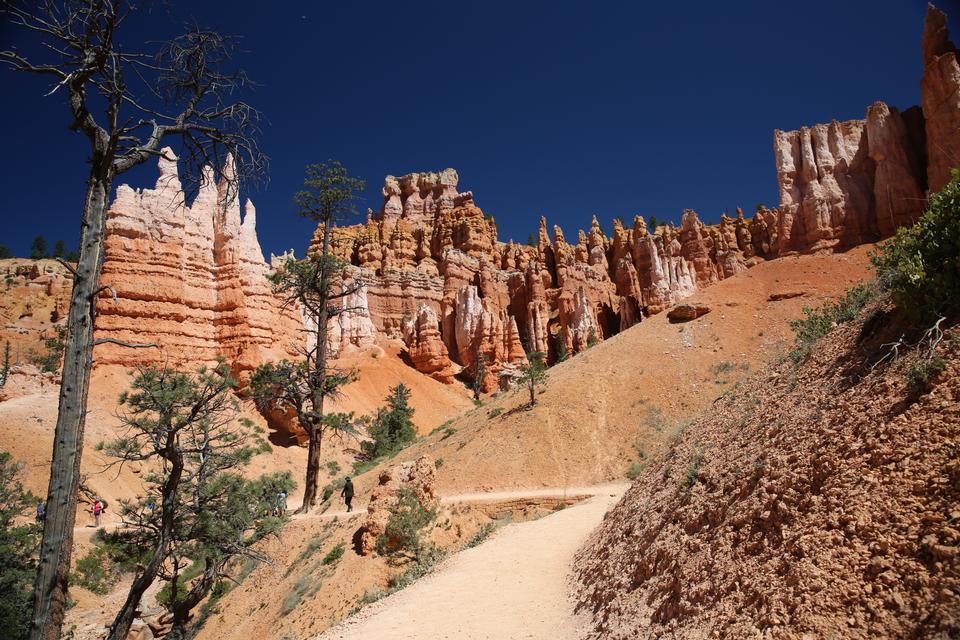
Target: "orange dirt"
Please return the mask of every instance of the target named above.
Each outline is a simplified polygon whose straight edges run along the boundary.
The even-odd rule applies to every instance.
[[[646,318],[638,325],[549,370],[548,379],[534,409],[526,410],[527,392],[521,389],[490,400],[400,454],[401,461],[425,454],[444,461],[438,473],[439,493],[494,490],[500,488],[596,484],[622,478],[632,462],[658,454],[682,421],[696,415],[725,390],[776,354],[785,351],[793,335],[787,321],[802,316],[802,309],[842,294],[847,287],[870,276],[866,246],[845,253],[794,257],[768,262],[702,291],[686,302],[706,304],[712,310],[706,315],[684,324],[670,324],[665,313]]]
[[[769,368],[734,391],[684,432],[666,455],[647,468],[579,554],[580,604],[594,619],[593,638],[675,637],[694,638],[954,638],[960,635],[960,333],[955,327],[937,349],[948,367],[933,379],[933,389],[913,403],[906,390],[906,372],[917,363],[917,352],[903,348],[900,362],[873,367],[889,350],[888,344],[915,326],[877,323],[867,310],[874,323],[861,334],[861,321],[846,324],[818,344],[810,362],[796,369],[790,362]]]

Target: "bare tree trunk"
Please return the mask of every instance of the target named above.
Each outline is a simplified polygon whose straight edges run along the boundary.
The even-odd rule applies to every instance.
[[[96,295],[103,262],[105,216],[112,183],[112,171],[99,166],[103,158],[95,158],[87,188],[82,221],[79,260],[71,294],[58,411],[47,496],[47,508],[37,576],[34,587],[34,610],[30,638],[34,640],[58,640],[66,607],[68,578],[71,560],[85,422],[86,406],[91,372]]]

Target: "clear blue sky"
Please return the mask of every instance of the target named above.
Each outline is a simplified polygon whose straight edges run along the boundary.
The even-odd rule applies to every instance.
[[[461,175],[460,190],[472,190],[480,207],[497,217],[501,239],[525,240],[542,214],[573,236],[596,212],[608,233],[612,217],[639,214],[677,220],[684,207],[714,221],[724,209],[777,203],[771,132],[836,119],[861,118],[870,102],[881,99],[902,109],[919,102],[920,46],[925,2],[910,0],[849,0],[686,2],[261,2],[173,2],[170,14],[159,11],[132,24],[124,39],[136,43],[172,34],[185,19],[245,37],[243,65],[262,86],[249,98],[267,117],[262,144],[272,161],[269,186],[250,194],[257,207],[260,239],[266,253],[305,248],[311,225],[297,218],[290,198],[302,182],[304,164],[337,157],[368,183],[362,207],[379,208],[383,175],[455,167]],[[86,142],[70,130],[62,94],[44,98],[45,81],[0,69],[4,150],[0,157],[0,210],[4,223],[0,241],[22,256],[37,233],[76,246],[86,170]],[[120,177],[136,187],[153,185],[156,174],[153,166]],[[960,12],[955,2],[941,2],[956,30]],[[2,45],[20,36],[0,25]]]

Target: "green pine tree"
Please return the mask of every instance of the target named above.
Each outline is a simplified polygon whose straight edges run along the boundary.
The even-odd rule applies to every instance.
[[[38,550],[41,529],[39,525],[25,519],[36,503],[36,498],[24,489],[19,478],[22,465],[14,462],[8,452],[0,451],[0,638],[19,640],[28,638],[33,606],[32,585],[36,570],[36,554]]]
[[[373,440],[362,443],[361,447],[365,455],[371,459],[391,455],[395,453],[416,439],[416,429],[412,421],[414,409],[409,406],[410,390],[402,383],[391,389],[386,401],[387,406],[380,409],[369,427],[369,434]]]

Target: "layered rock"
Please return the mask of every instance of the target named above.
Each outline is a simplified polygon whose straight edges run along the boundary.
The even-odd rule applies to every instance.
[[[174,365],[216,361],[223,357],[238,372],[249,370],[265,360],[292,356],[305,339],[301,314],[272,293],[267,277],[270,269],[263,257],[256,233],[256,212],[250,200],[245,203],[243,219],[236,189],[226,188],[234,167],[228,160],[219,183],[209,167],[195,199],[188,207],[173,153],[168,147],[159,159],[160,176],[154,189],[135,190],[122,184],[107,215],[107,233],[102,283],[114,291],[103,290],[98,301],[96,337],[131,343],[156,343],[159,348],[134,350],[115,344],[102,344],[95,349],[95,362],[129,365],[153,361]]]
[[[409,490],[422,507],[435,510],[439,504],[434,488],[435,483],[436,467],[432,460],[423,455],[417,459],[388,467],[381,471],[378,480],[378,484],[371,493],[366,516],[358,532],[358,547],[361,554],[366,555],[374,551],[377,545],[377,541],[386,531],[386,525],[402,490]],[[388,550],[394,542],[388,539],[383,542]]]
[[[932,5],[928,5],[922,42],[924,70],[921,82],[922,107],[914,106],[902,112],[879,101],[867,108],[865,119],[820,124],[790,132],[776,131],[774,145],[780,194],[775,243],[779,254],[843,248],[891,236],[898,227],[911,224],[923,213],[927,194],[940,190],[949,181],[951,169],[960,165],[960,61],[947,31],[946,15]]]
[[[780,194],[779,208],[759,207],[753,217],[720,215],[719,224],[705,225],[694,211],[684,211],[678,228],[669,223],[650,230],[640,215],[629,226],[616,219],[609,237],[595,216],[588,227],[569,237],[542,217],[534,246],[499,242],[495,220],[480,209],[472,192],[458,192],[459,176],[454,169],[385,177],[382,207],[362,224],[333,229],[332,252],[348,263],[344,282],[357,289],[343,304],[350,309],[334,321],[329,339],[334,352],[368,345],[378,338],[403,339],[414,367],[444,382],[475,377],[480,357],[487,363],[483,387],[489,391],[524,358],[524,349],[546,352],[551,363],[561,352],[576,353],[673,306],[699,289],[739,273],[761,261],[796,253],[843,249],[889,236],[921,215],[928,190],[943,187],[960,152],[960,65],[942,13],[930,6],[924,32],[923,110],[915,106],[902,112],[879,101],[868,108],[865,118],[774,133],[774,151]],[[159,343],[162,348],[153,355],[107,344],[97,349],[98,362],[135,363],[154,357],[159,360],[208,361],[224,356],[242,371],[269,357],[288,354],[305,339],[302,317],[271,293],[265,276],[269,271],[256,238],[256,212],[249,200],[242,209],[210,170],[194,202],[187,207],[171,153],[160,160],[160,177],[155,188],[137,191],[122,185],[109,212],[104,284],[114,285],[120,302],[113,304],[105,291],[99,303],[98,335],[122,341]],[[316,256],[320,243],[315,236],[309,254]],[[229,180],[230,164],[222,172]]]

